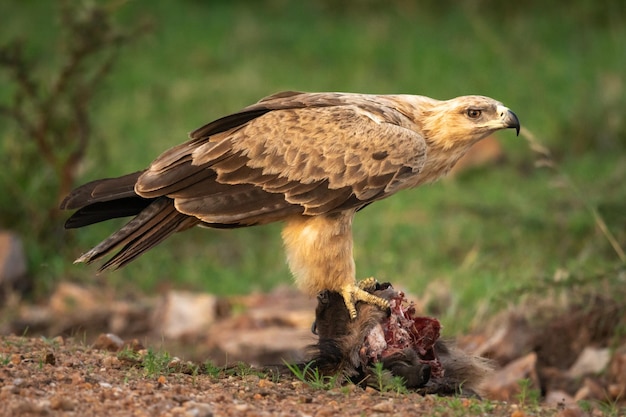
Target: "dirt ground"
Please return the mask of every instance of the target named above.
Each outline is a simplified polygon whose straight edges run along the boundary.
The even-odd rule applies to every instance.
[[[330,384],[328,380],[302,381],[284,365],[283,359],[299,362],[304,349],[316,340],[310,330],[315,306],[305,297],[284,288],[269,292],[225,299],[206,294],[169,291],[156,297],[124,298],[91,288],[66,283],[59,286],[43,304],[33,304],[10,298],[0,310],[0,416],[321,416],[419,415],[438,416],[552,416],[567,417],[590,416],[626,417],[626,345],[622,339],[626,308],[622,301],[600,296],[585,298],[584,304],[569,303],[567,308],[554,310],[554,305],[523,305],[493,317],[482,330],[457,338],[456,344],[464,351],[492,360],[496,368],[483,382],[480,389],[485,399],[425,395],[391,384],[378,390],[347,383]],[[208,324],[202,321],[191,327],[196,318],[213,320]],[[282,364],[267,369],[261,364]]]
[[[227,369],[207,369],[203,364],[183,363],[171,358],[156,357],[151,350],[136,346],[134,350],[128,348],[116,353],[94,348],[91,343],[58,337],[53,339],[8,336],[0,338],[0,416],[228,416],[356,416],[369,415],[392,416],[423,415],[446,416],[484,415],[521,417],[526,416],[565,416],[603,415],[602,409],[583,411],[579,408],[541,407],[537,404],[517,405],[476,399],[424,396],[414,393],[385,392],[348,385],[327,389],[318,388],[298,380],[289,370],[257,370],[243,366]]]

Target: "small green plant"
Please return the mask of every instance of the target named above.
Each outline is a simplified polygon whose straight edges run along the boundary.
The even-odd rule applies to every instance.
[[[404,378],[397,376],[393,376],[388,373],[384,368],[382,362],[376,362],[373,367],[371,367],[372,372],[374,375],[377,389],[381,392],[392,392],[398,394],[405,394],[409,392],[406,387]]]
[[[169,373],[169,366],[168,366],[171,361],[171,356],[166,352],[156,352],[152,349],[148,349],[147,354],[143,357],[142,366],[145,371],[147,376],[154,376]]]
[[[0,354],[0,365],[4,366],[8,365],[11,361],[11,357],[8,353],[7,355],[2,354],[1,356]]]
[[[140,357],[138,353],[128,346],[124,346],[117,354],[117,357],[119,360],[131,362],[138,362],[140,361]]]
[[[528,377],[519,381],[518,382],[520,388],[520,392],[515,396],[521,408],[530,408],[535,409],[539,407],[540,395],[540,391],[532,387],[532,382]]]
[[[467,415],[467,411],[458,397],[442,397],[434,396],[435,404],[433,410],[435,413],[432,415],[451,416],[456,416]]]
[[[53,348],[58,348],[59,346],[59,340],[56,338],[50,338],[43,336],[41,336],[41,340],[47,345]]]
[[[618,399],[614,400],[601,401],[598,405],[604,416],[613,417],[623,416],[626,415],[626,407],[620,407],[618,404]]]
[[[216,365],[212,362],[212,361],[209,360],[205,361],[203,365],[203,369],[204,373],[212,377],[213,378],[219,378],[224,370],[223,368]]]
[[[615,398],[611,398],[605,391],[605,400],[581,400],[577,403],[581,410],[591,415],[601,411],[601,415],[611,417],[626,416],[626,407],[620,405],[622,398],[619,397]]]
[[[255,375],[261,378],[266,378],[266,374],[263,372],[255,369],[250,365],[244,362],[240,361],[234,366],[225,371],[229,375],[235,375],[243,377],[251,375]]]
[[[302,368],[295,364],[284,362],[288,368],[297,379],[305,383],[314,389],[323,390],[329,390],[338,386],[339,375],[324,375],[318,368],[313,366],[314,362],[309,362]]]
[[[497,406],[490,400],[483,399],[481,400],[472,400],[469,405],[468,410],[477,415],[491,415]]]

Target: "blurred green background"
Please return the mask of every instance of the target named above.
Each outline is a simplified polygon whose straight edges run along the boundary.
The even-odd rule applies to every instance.
[[[100,3],[119,28],[132,28],[147,20],[152,30],[124,45],[114,66],[95,93],[88,110],[93,124],[87,151],[76,173],[75,185],[100,177],[115,176],[142,169],[163,150],[186,139],[186,132],[280,90],[421,94],[442,99],[468,94],[493,96],[515,111],[526,129],[550,150],[557,169],[535,168],[538,154],[509,130],[498,135],[506,154],[506,162],[475,169],[448,181],[406,192],[372,206],[358,214],[354,225],[358,276],[391,281],[419,295],[436,285],[450,288],[443,303],[433,308],[450,331],[463,330],[534,289],[565,280],[608,280],[618,284],[623,261],[597,224],[600,219],[622,248],[626,245],[626,45],[626,7],[623,1],[516,2],[486,1],[283,1],[136,0]],[[268,289],[291,280],[282,251],[278,225],[230,231],[194,230],[177,235],[122,270],[96,277],[96,266],[73,265],[71,261],[123,223],[111,222],[80,231],[61,231],[65,213],[54,213],[57,203],[55,171],[45,164],[30,139],[9,116],[0,118],[0,228],[18,231],[26,242],[30,275],[35,279],[35,297],[42,296],[60,279],[95,281],[120,291],[157,291],[165,285],[229,294]],[[33,73],[42,80],[42,90],[63,65],[62,27],[57,1],[25,1],[0,3],[0,44],[22,38],[26,55],[37,64]],[[9,70],[0,71],[0,101],[7,107],[17,89]],[[92,2],[76,2],[69,8],[79,15]]]

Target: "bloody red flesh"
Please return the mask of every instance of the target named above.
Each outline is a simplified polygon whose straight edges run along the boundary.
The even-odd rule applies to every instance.
[[[381,295],[389,300],[391,309],[391,315],[382,321],[380,325],[373,328],[366,338],[360,352],[363,363],[372,364],[384,358],[401,352],[407,349],[412,349],[417,353],[420,362],[431,367],[431,376],[435,378],[443,377],[444,369],[437,355],[434,346],[440,335],[441,326],[439,321],[435,318],[416,316],[416,311],[413,303],[408,303],[403,292],[394,290],[390,287]]]

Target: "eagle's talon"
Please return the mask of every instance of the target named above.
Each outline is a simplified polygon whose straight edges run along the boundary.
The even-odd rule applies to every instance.
[[[362,280],[357,283],[357,287],[362,290],[368,292],[372,292],[376,290],[379,284],[378,284],[377,280],[373,277],[369,277]]]
[[[385,311],[390,311],[390,305],[387,300],[376,296],[367,291],[376,288],[377,284],[376,280],[372,277],[370,277],[357,283],[356,285],[353,284],[344,286],[341,290],[341,294],[343,298],[351,319],[355,319],[357,316],[356,303],[360,301],[374,305]]]

